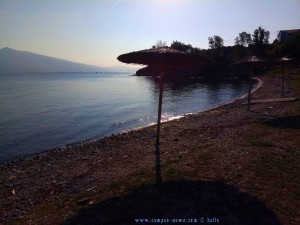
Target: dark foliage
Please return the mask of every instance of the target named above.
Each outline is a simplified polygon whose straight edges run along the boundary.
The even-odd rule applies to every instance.
[[[212,49],[218,49],[224,46],[224,42],[222,38],[220,36],[216,35],[212,36],[214,37],[210,37],[208,38],[209,42],[209,47]]]
[[[251,38],[251,34],[244,31],[240,33],[238,37],[236,37],[234,46],[224,46],[223,39],[219,36],[215,35],[208,38],[210,49],[202,49],[194,47],[190,44],[186,44],[176,40],[170,46],[170,48],[178,50],[184,52],[192,54],[198,54],[209,58],[212,63],[211,65],[203,69],[199,70],[199,76],[226,76],[230,75],[232,71],[230,71],[228,67],[229,65],[246,56],[253,55],[263,56],[268,57],[283,57],[285,56],[295,58],[300,58],[300,35],[295,35],[295,38],[292,40],[279,43],[278,40],[274,40],[272,44],[269,44],[270,32],[260,26],[256,29],[254,31]]]
[[[266,53],[272,56],[275,56],[282,57],[286,56],[294,58],[300,58],[300,36],[299,34],[295,34],[295,38],[293,40],[282,42],[274,41],[272,45],[270,45],[269,49],[270,50]]]
[[[239,32],[239,36],[235,38],[235,44],[237,45],[241,45],[246,47],[252,43],[252,41],[251,34],[244,32],[240,33]]]

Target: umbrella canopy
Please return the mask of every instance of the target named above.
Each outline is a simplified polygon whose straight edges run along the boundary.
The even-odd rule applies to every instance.
[[[117,59],[122,62],[126,63],[135,64],[150,65],[168,67],[172,68],[182,66],[187,66],[204,65],[209,64],[209,60],[205,57],[199,55],[195,55],[186,53],[166,47],[157,48],[142,50],[120,55]]]
[[[267,65],[271,65],[274,62],[263,57],[257,56],[253,55],[255,56],[247,56],[230,65],[229,67],[232,67],[237,68],[237,67],[241,68],[245,68],[249,70],[250,71],[249,76],[248,95],[247,108],[248,112],[250,110],[251,94],[252,73],[252,71],[256,68]]]
[[[289,65],[298,63],[298,60],[293,58],[285,57],[280,57],[282,58],[277,58],[275,61],[276,65],[277,64]]]
[[[272,64],[274,62],[266,58],[258,56],[252,55],[254,56],[247,56],[230,65],[229,67],[239,67],[251,69],[251,70],[257,68],[261,66],[268,65]]]
[[[277,60],[279,62],[290,63],[294,61],[294,59],[286,57],[282,57]]]

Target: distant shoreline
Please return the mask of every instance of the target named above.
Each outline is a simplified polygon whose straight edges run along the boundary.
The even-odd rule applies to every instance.
[[[89,65],[82,63],[73,62],[68,60],[60,59],[53,57],[43,55],[25,51],[21,51],[13,49],[7,47],[0,49],[0,64],[1,72],[5,71],[5,73],[34,73],[40,71],[37,73],[56,73],[57,71],[70,72],[74,71],[89,72],[105,71],[109,72],[118,71],[132,73],[136,70],[126,66],[99,66]]]
[[[21,72],[5,73],[0,73],[0,75],[29,75],[44,74],[48,74],[46,75],[53,74],[104,74],[102,73],[111,74],[129,74],[129,75],[132,73],[128,72],[112,72],[101,71],[97,72]]]

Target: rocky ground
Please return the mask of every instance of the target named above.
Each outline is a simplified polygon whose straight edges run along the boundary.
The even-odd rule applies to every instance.
[[[251,105],[251,110],[247,112],[244,98],[208,111],[186,116],[178,120],[162,123],[161,140],[161,159],[163,183],[160,187],[154,186],[155,170],[155,126],[112,136],[96,141],[62,148],[33,156],[22,160],[0,165],[0,223],[5,224],[140,224],[135,218],[193,218],[199,222],[203,218],[207,224],[209,219],[219,220],[219,224],[300,224],[300,101],[267,103]],[[253,99],[260,99],[281,97],[280,79],[275,72],[259,77],[263,85],[253,94]],[[300,76],[293,73],[285,96],[300,96]]]

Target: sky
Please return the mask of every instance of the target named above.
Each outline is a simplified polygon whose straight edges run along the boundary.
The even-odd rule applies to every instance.
[[[203,49],[208,49],[208,37],[218,35],[223,38],[225,46],[234,45],[234,39],[243,31],[253,34],[254,30],[261,26],[270,32],[270,43],[276,38],[278,31],[292,29],[300,29],[300,0],[177,0],[0,0],[0,48],[8,47],[18,50],[27,51],[86,64],[101,66],[120,66],[125,65],[116,59],[119,54],[150,48],[159,40],[166,41],[169,46],[175,40]]]

